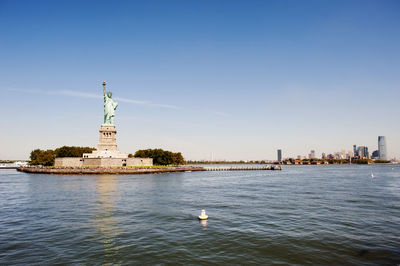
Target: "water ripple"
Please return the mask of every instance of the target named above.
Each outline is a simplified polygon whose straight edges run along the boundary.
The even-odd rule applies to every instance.
[[[400,264],[400,166],[287,166],[280,172],[271,171],[199,172],[161,175],[111,176],[67,176],[31,175],[8,170],[0,173],[0,264],[214,264],[270,264],[391,265]],[[201,209],[206,209],[210,217],[209,222],[201,223],[196,219]],[[373,181],[368,177],[372,169],[376,177]]]

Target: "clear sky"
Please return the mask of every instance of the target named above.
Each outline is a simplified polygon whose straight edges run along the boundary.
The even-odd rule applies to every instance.
[[[214,159],[240,160],[261,159],[276,159],[276,149],[282,149],[284,157],[304,155],[314,148],[317,155],[351,149],[353,144],[368,146],[370,151],[377,149],[377,135],[386,135],[389,157],[400,157],[400,1],[169,1],[0,1],[0,80],[1,102],[0,159],[25,159],[34,148],[48,149],[66,145],[97,146],[98,131],[103,119],[102,81],[105,80],[119,103],[116,113],[117,140],[121,152],[134,152],[139,149],[158,147],[174,151],[181,151],[186,159],[210,159],[213,152]]]

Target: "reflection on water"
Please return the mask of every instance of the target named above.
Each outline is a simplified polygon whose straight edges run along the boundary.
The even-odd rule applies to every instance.
[[[204,228],[202,229],[206,229],[207,225],[207,222],[209,221],[205,220],[198,220],[200,221],[200,225]]]
[[[118,229],[118,222],[114,215],[115,209],[115,197],[118,192],[116,186],[116,175],[99,175],[97,181],[96,191],[97,193],[96,210],[98,210],[94,218],[93,224],[97,230],[101,237],[104,248],[105,256],[111,259],[118,257],[118,250],[116,242],[116,238],[119,234]]]

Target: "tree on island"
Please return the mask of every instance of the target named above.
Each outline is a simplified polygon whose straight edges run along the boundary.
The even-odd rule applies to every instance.
[[[148,149],[144,150],[140,150],[136,151],[133,157],[144,158],[153,158],[153,164],[158,165],[180,165],[185,164],[184,158],[180,152],[176,153],[169,151],[165,151],[161,149]]]
[[[84,153],[90,153],[96,149],[89,147],[84,147],[68,146],[65,146],[55,149],[55,155],[57,158],[60,157],[82,157]]]
[[[363,158],[359,158],[361,159],[353,159],[352,162],[354,164],[367,164],[371,162],[371,160],[369,159]]]
[[[36,161],[38,156],[43,152],[44,152],[44,151],[40,149],[36,149],[32,151],[31,150],[30,156],[30,160],[31,162]]]
[[[37,149],[33,150],[30,154],[30,164],[33,165],[37,165],[50,166],[54,165],[55,158],[62,157],[82,157],[84,152],[85,153],[89,153],[96,149],[89,147],[64,146],[63,147],[57,148],[54,150],[45,150]]]
[[[30,164],[32,165],[36,165],[51,166],[54,164],[55,156],[54,151],[52,150],[46,150],[46,151],[38,149],[35,149],[35,150],[31,152],[30,157],[31,159]]]
[[[373,162],[375,163],[390,163],[390,161],[388,160],[382,160],[378,159]]]

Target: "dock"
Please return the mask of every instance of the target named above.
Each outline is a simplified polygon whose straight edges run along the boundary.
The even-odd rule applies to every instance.
[[[251,171],[270,170],[282,170],[281,166],[230,166],[228,167],[204,167],[206,171]]]

